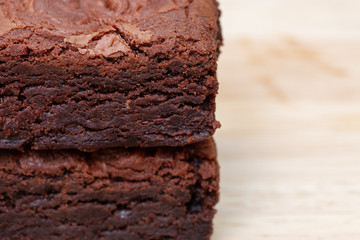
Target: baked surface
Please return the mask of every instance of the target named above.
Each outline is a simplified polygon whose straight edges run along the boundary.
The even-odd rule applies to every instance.
[[[94,151],[101,148],[124,147],[180,146],[209,138],[219,126],[214,116],[215,106],[215,98],[218,88],[216,74],[219,49],[222,40],[219,24],[219,13],[216,0],[88,0],[66,1],[28,0],[0,0],[0,149],[68,149],[75,148],[85,151]]]
[[[0,239],[132,239],[172,239],[195,240],[208,239],[212,231],[212,220],[215,212],[213,208],[218,200],[219,169],[216,159],[216,151],[213,139],[203,142],[175,148],[123,149],[105,149],[90,153],[86,153],[74,150],[52,150],[30,151],[23,153],[11,150],[0,150]]]

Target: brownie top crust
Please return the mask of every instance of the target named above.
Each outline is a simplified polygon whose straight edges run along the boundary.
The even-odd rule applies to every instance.
[[[212,138],[205,141],[181,147],[138,148],[115,148],[101,149],[91,153],[83,152],[76,150],[31,150],[24,152],[9,150],[0,150],[0,180],[4,177],[4,172],[9,174],[13,172],[21,173],[24,176],[57,176],[72,172],[79,173],[104,178],[108,178],[120,173],[123,180],[136,181],[149,179],[157,174],[165,166],[173,166],[173,171],[168,173],[173,175],[180,176],[187,174],[188,168],[191,166],[196,169],[199,175],[204,179],[215,177],[217,172],[216,161],[217,152],[214,140]],[[131,173],[124,171],[131,168]],[[176,163],[179,166],[175,167]]]
[[[30,29],[36,35],[49,34],[58,37],[58,41],[62,41],[78,50],[81,54],[93,56],[116,57],[120,55],[132,55],[132,46],[161,42],[166,39],[179,38],[195,43],[197,51],[205,53],[209,51],[216,51],[218,46],[217,31],[217,21],[218,15],[216,2],[212,0],[59,0],[55,1],[47,0],[0,0],[0,36],[6,35],[16,29]],[[41,49],[35,49],[30,50],[36,51]],[[56,46],[56,41],[52,41]],[[46,46],[37,46],[41,48]]]

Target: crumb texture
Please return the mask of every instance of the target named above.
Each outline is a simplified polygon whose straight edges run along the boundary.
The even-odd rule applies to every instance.
[[[212,231],[212,219],[215,212],[213,208],[218,200],[218,178],[219,170],[216,158],[216,151],[212,139],[207,141],[179,148],[121,149],[105,149],[90,153],[86,153],[74,150],[48,151],[30,151],[23,153],[7,150],[0,150],[0,239],[174,239],[192,240],[208,239]]]

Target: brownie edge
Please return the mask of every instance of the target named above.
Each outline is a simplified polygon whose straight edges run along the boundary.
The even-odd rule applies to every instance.
[[[212,139],[183,147],[168,147],[143,149],[131,148],[102,149],[91,153],[86,153],[75,150],[44,151],[28,151],[24,153],[11,150],[0,150],[0,239],[132,239],[163,239],[196,240],[209,239],[212,232],[212,222],[215,212],[214,207],[218,200],[219,180],[219,168],[216,159],[215,145]]]
[[[220,14],[216,0],[95,0],[61,1],[31,0],[0,0],[0,75],[0,149],[32,149],[36,150],[55,149],[77,149],[90,152],[101,148],[181,146],[205,140],[212,136],[220,125],[215,119],[215,98],[218,90],[217,71],[217,62],[222,41],[219,19]]]

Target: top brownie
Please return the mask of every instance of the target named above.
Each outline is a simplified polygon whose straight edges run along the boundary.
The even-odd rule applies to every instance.
[[[209,138],[220,125],[214,118],[215,98],[218,88],[216,73],[221,35],[219,24],[219,11],[215,0],[0,0],[0,149],[65,149],[74,148],[89,152],[103,147],[131,147],[180,146]]]

